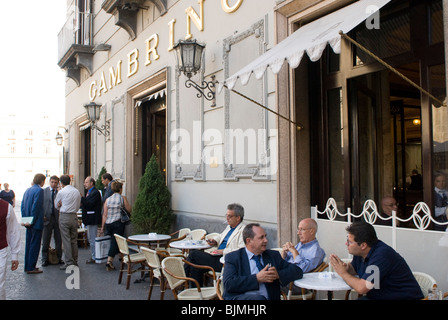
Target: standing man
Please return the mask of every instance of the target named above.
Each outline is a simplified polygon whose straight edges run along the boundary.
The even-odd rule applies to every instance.
[[[78,235],[78,222],[77,213],[80,207],[81,201],[81,194],[77,189],[70,185],[70,176],[66,175],[62,175],[60,178],[62,189],[57,194],[54,202],[55,206],[59,208],[60,215],[59,218],[59,223],[65,260],[65,264],[59,268],[64,271],[69,265],[77,265],[78,255],[77,237]]]
[[[353,259],[351,263],[344,263],[340,258],[335,255],[330,255],[330,262],[336,272],[343,278],[346,283],[361,295],[366,295],[362,299],[383,300],[417,300],[423,298],[422,291],[406,261],[392,248],[378,239],[374,228],[371,224],[360,221],[352,223],[347,229],[348,234],[346,243],[348,252],[353,255]]]
[[[32,274],[42,273],[42,270],[36,268],[41,245],[44,215],[43,208],[44,192],[42,188],[45,182],[46,177],[42,174],[36,174],[33,180],[33,185],[25,191],[21,206],[22,217],[32,217],[32,222],[23,224],[26,228],[25,262],[25,272]]]
[[[83,224],[87,227],[88,236],[91,252],[92,257],[85,262],[88,263],[95,263],[95,239],[97,235],[98,227],[102,222],[102,200],[101,195],[99,191],[95,186],[95,180],[90,176],[85,179],[84,186],[87,191],[86,197],[81,197],[82,215],[82,220]]]
[[[226,218],[228,225],[224,231],[220,235],[213,239],[208,239],[207,242],[215,248],[206,251],[198,250],[191,251],[187,259],[190,262],[197,265],[205,265],[210,266],[217,272],[221,272],[223,264],[219,261],[221,257],[237,249],[244,247],[244,242],[242,232],[245,226],[242,222],[244,218],[244,208],[239,204],[229,204],[227,207]],[[185,264],[185,270],[187,275],[191,272],[191,277],[197,280],[201,287],[203,283],[203,274],[208,270],[191,267],[187,264]]]
[[[295,280],[302,278],[303,274],[302,270],[294,264],[286,262],[280,255],[278,251],[270,250],[266,250],[268,241],[264,229],[258,224],[247,224],[243,231],[243,238],[245,242],[245,247],[227,254],[225,258],[225,265],[223,275],[224,293],[223,297],[227,300],[280,300],[280,285],[286,285]]]
[[[61,235],[59,227],[59,212],[57,207],[55,207],[54,202],[56,195],[58,192],[59,177],[55,175],[50,177],[50,186],[44,189],[44,201],[43,205],[44,215],[44,225],[42,241],[42,266],[45,267],[49,264],[48,258],[48,254],[52,235],[53,234],[57,256],[60,264],[62,264],[62,244]]]
[[[114,192],[111,189],[111,182],[113,179],[110,173],[104,173],[102,176],[101,180],[103,185],[105,186],[103,197],[103,203],[105,202],[107,198],[111,196]]]
[[[8,250],[8,245],[11,253],[11,270],[14,271],[18,268],[19,263],[18,258],[18,254],[20,250],[20,226],[17,220],[13,207],[7,202],[3,200],[0,200],[0,300],[6,300],[6,292],[5,287],[7,266]]]

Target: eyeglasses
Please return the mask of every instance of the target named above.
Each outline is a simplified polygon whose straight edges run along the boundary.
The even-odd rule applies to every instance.
[[[385,204],[385,206],[392,207],[396,206],[397,207],[400,205],[397,203],[392,203],[390,204]]]
[[[356,244],[360,245],[360,243],[356,242],[349,241],[348,235],[346,239],[346,244],[349,246],[356,243]]]
[[[314,228],[298,228],[297,231],[299,232],[303,232]]]

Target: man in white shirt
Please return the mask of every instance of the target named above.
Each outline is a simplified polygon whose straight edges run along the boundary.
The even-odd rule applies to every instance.
[[[245,224],[242,222],[244,218],[244,208],[240,204],[234,203],[227,206],[226,218],[228,225],[224,231],[218,236],[207,239],[207,243],[213,247],[213,249],[204,251],[200,250],[191,251],[187,259],[190,262],[197,265],[204,265],[212,267],[217,272],[221,272],[223,266],[219,259],[222,257],[231,252],[244,247],[245,246],[242,234]],[[197,280],[201,287],[203,284],[203,274],[208,270],[191,267],[185,263],[185,270],[186,274]]]
[[[64,271],[69,265],[77,265],[78,255],[78,247],[77,243],[78,229],[78,222],[77,213],[79,210],[81,203],[81,194],[77,189],[70,185],[70,177],[67,175],[63,175],[59,178],[63,189],[57,193],[54,203],[59,209],[60,214],[59,219],[59,223],[64,255],[64,265],[59,268]]]
[[[13,271],[17,269],[19,264],[18,255],[21,246],[20,241],[20,226],[18,222],[12,206],[7,202],[3,200],[0,200],[0,300],[6,300],[6,294],[5,285],[7,268],[8,246],[11,254],[11,270]]]

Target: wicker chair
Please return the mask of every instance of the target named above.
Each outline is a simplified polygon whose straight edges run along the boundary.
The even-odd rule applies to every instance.
[[[195,229],[189,232],[190,237],[191,235],[191,240],[200,240],[204,239],[205,235],[207,234],[206,230],[202,229]]]
[[[183,228],[169,235],[172,237],[177,234],[177,238],[173,238],[169,240],[166,250],[168,251],[170,255],[174,255],[183,254],[182,250],[170,247],[169,245],[171,242],[178,241],[185,239],[186,237],[191,231],[189,228]]]
[[[117,234],[114,234],[119,250],[123,257],[121,264],[119,276],[118,283],[121,284],[123,273],[125,271],[124,266],[126,263],[127,267],[127,276],[126,289],[129,289],[131,276],[135,272],[140,271],[143,278],[145,272],[147,271],[145,267],[147,266],[146,260],[145,256],[141,253],[137,253],[131,254],[128,246],[128,242],[140,248],[141,244],[133,242]],[[136,265],[140,265],[139,269],[132,269]]]
[[[183,263],[186,263],[194,267],[214,270],[211,267],[192,264],[184,259],[177,257],[167,257],[161,261],[164,274],[176,300],[212,300],[217,298],[217,295],[215,287],[207,287],[201,288],[196,280],[192,278],[186,277]],[[188,288],[188,281],[195,282],[196,288]],[[182,284],[186,288],[178,293],[178,291]],[[216,281],[216,276],[213,277]]]
[[[154,278],[158,279],[160,283],[160,300],[163,300],[166,286],[166,279],[163,273],[161,263],[161,258],[157,251],[148,248],[142,247],[141,250],[146,259],[146,261],[150,269],[150,286],[147,300],[151,299],[152,292],[154,284]]]
[[[223,285],[222,281],[222,277],[219,277],[216,283],[216,293],[219,300],[224,300],[223,296],[222,296],[224,288]]]

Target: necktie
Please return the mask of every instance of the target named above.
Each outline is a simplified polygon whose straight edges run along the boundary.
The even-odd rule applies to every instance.
[[[261,256],[259,255],[254,255],[252,259],[254,259],[256,263],[256,265],[260,272],[264,267],[261,262]]]
[[[52,192],[52,214],[54,214],[54,205],[55,193],[55,189],[53,189]]]

